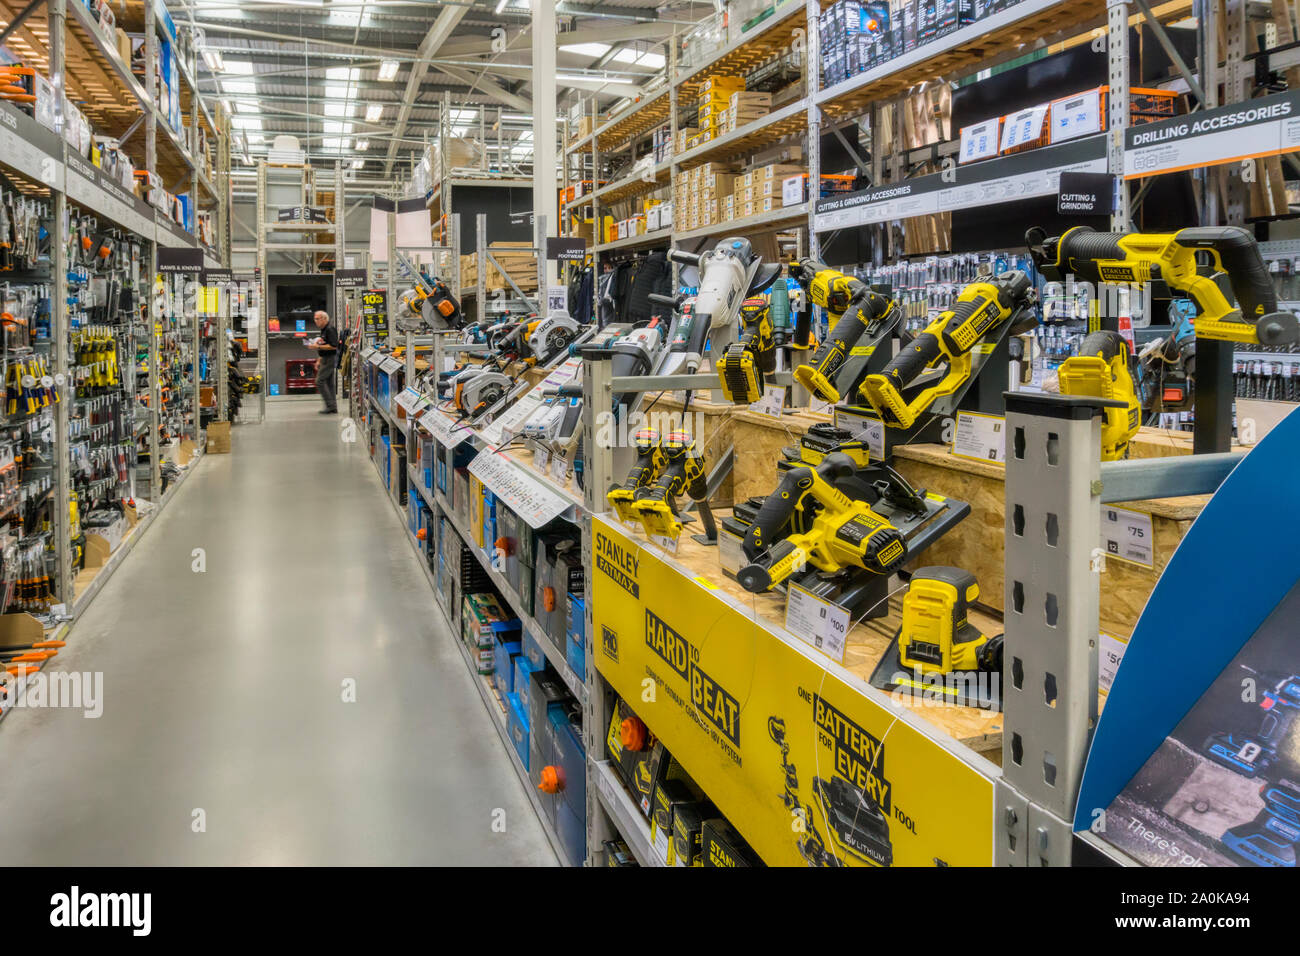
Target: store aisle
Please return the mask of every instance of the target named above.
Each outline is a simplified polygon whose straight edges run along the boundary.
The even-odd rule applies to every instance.
[[[432,598],[394,509],[387,503],[364,447],[339,441],[340,417],[318,416],[319,401],[269,402],[267,423],[235,427],[235,455],[205,458],[78,623],[52,669],[103,673],[103,715],[95,720],[73,710],[13,710],[0,721],[0,861],[6,864],[554,864],[555,857]],[[355,681],[355,703],[341,700],[347,680]],[[207,570],[192,570],[201,547]],[[207,830],[194,833],[200,810]]]

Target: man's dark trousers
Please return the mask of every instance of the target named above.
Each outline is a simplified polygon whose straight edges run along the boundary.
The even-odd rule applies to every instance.
[[[318,367],[315,382],[318,392],[322,396],[326,410],[337,413],[335,375],[337,367],[337,353],[331,352],[321,352],[318,358]]]

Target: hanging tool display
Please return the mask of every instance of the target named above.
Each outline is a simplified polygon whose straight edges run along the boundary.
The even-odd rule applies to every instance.
[[[645,428],[637,431],[634,437],[634,445],[637,455],[636,462],[623,482],[610,488],[607,494],[607,499],[620,520],[626,523],[638,522],[639,518],[633,509],[636,500],[658,477],[664,466],[664,457],[660,444],[660,433],[654,429]]]
[[[1147,425],[1155,423],[1161,414],[1189,410],[1194,403],[1196,341],[1194,325],[1196,306],[1190,299],[1176,297],[1170,301],[1168,313],[1171,333],[1148,342],[1138,353],[1140,391]],[[1240,376],[1244,370],[1242,361],[1236,360],[1234,364],[1234,377]],[[1252,397],[1237,389],[1237,397]]]
[[[716,543],[717,527],[707,500],[708,494],[704,454],[690,434],[683,432],[673,432],[665,435],[659,446],[660,466],[652,482],[644,486],[641,494],[634,494],[629,509],[640,522],[647,535],[655,535],[676,540],[684,526],[677,508],[676,499],[684,493],[694,501],[705,529],[699,539],[703,543]]]
[[[416,277],[411,288],[400,294],[398,307],[394,316],[394,324],[397,330],[402,332],[435,331],[460,328],[464,318],[459,300],[448,285],[443,280],[424,271],[412,269]],[[399,254],[399,258],[409,267],[411,263]]]
[[[1300,322],[1293,313],[1279,311],[1273,282],[1252,235],[1239,227],[1194,227],[1171,233],[1099,233],[1088,227],[1076,227],[1050,239],[1042,228],[1029,229],[1025,238],[1038,269],[1050,281],[1080,280],[1095,283],[1153,284],[1156,297],[1167,298],[1177,291],[1195,303],[1194,330],[1198,338],[1249,344],[1280,345],[1300,341]],[[1237,303],[1234,308],[1215,277],[1224,275]],[[1204,268],[1197,259],[1200,255],[1209,260]]]
[[[859,390],[887,427],[910,429],[924,413],[935,414],[938,400],[949,399],[948,406],[958,402],[975,374],[972,351],[980,344],[1029,331],[1036,325],[1034,285],[1026,274],[1015,269],[965,286],[951,309],[940,313],[927,328],[900,351],[881,372],[867,375]],[[952,411],[945,405],[943,413]]]
[[[776,370],[777,348],[768,299],[762,296],[752,296],[741,303],[740,313],[743,329],[740,340],[728,346],[715,363],[722,391],[728,400],[737,405],[746,405],[761,400],[763,393],[763,376]]]
[[[1077,354],[1066,360],[1058,369],[1059,390],[1062,395],[1081,395],[1125,402],[1125,407],[1105,407],[1101,440],[1101,461],[1113,461],[1127,457],[1129,443],[1140,427],[1142,407],[1130,371],[1130,354],[1127,341],[1117,332],[1103,330],[1089,334],[1082,343]]]
[[[819,305],[827,310],[830,328],[827,337],[809,360],[794,368],[794,378],[820,400],[833,403],[850,393],[861,377],[874,350],[892,335],[902,315],[889,297],[874,291],[860,280],[828,266],[820,260],[805,258],[791,266],[791,273],[805,290],[808,301],[796,327],[811,327],[811,305]]]

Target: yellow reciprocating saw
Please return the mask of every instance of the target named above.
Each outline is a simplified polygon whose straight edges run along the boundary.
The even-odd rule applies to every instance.
[[[637,454],[637,460],[624,482],[611,488],[607,494],[607,499],[622,522],[636,522],[640,519],[632,507],[637,496],[643,493],[656,480],[664,465],[664,456],[660,446],[660,435],[656,429],[640,429],[634,436],[634,444]]]
[[[809,361],[796,367],[793,373],[794,379],[822,401],[839,402],[845,383],[836,381],[837,375],[862,339],[877,340],[892,329],[900,315],[892,298],[874,291],[859,279],[829,267],[819,260],[805,258],[790,266],[791,274],[807,292],[812,303],[824,307],[829,315],[830,333]]]
[[[1069,278],[1094,283],[1162,284],[1167,291],[1182,291],[1197,307],[1193,325],[1198,338],[1250,344],[1279,345],[1300,340],[1300,324],[1294,314],[1278,311],[1275,289],[1252,235],[1238,227],[1193,227],[1170,233],[1099,233],[1088,227],[1076,227],[1052,239],[1040,227],[1029,230],[1025,237],[1038,270],[1050,281],[1063,282]],[[1213,275],[1203,273],[1197,262],[1197,253],[1208,254],[1214,271],[1225,274],[1238,305],[1233,308]]]
[[[832,452],[816,468],[804,466],[787,469],[777,489],[764,501],[748,530],[742,546],[750,563],[738,571],[737,580],[749,591],[759,594],[808,569],[808,565],[829,573],[855,566],[878,574],[890,574],[906,560],[907,546],[902,534],[888,521],[863,502],[849,497],[834,487],[834,482],[853,473],[856,466],[848,455]],[[771,540],[810,496],[820,507],[808,531],[788,535],[778,540]]]
[[[1067,359],[1058,369],[1059,390],[1062,395],[1078,395],[1125,401],[1125,408],[1109,407],[1104,410],[1101,457],[1105,462],[1126,458],[1130,441],[1137,432],[1141,421],[1141,405],[1131,376],[1128,343],[1118,332],[1102,330],[1089,334],[1080,346],[1078,354]]]
[[[744,330],[740,340],[728,346],[715,364],[723,393],[734,404],[749,404],[761,400],[763,393],[763,375],[776,370],[776,346],[773,327],[769,315],[769,302],[765,296],[753,296],[741,303],[740,314]]]
[[[960,293],[953,308],[940,314],[879,373],[868,375],[860,387],[861,394],[888,427],[909,428],[935,400],[954,393],[970,378],[973,366],[971,351],[983,338],[1007,328],[1010,334],[1019,334],[1038,324],[1033,308],[1036,298],[1031,280],[1024,272],[1014,270],[968,284]],[[924,373],[936,370],[945,365],[946,369],[934,382],[911,388]]]

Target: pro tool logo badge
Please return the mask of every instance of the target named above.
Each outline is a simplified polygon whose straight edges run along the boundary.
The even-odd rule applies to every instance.
[[[610,659],[616,663],[618,662],[618,637],[616,632],[607,626],[602,625],[602,647],[604,652]]]

